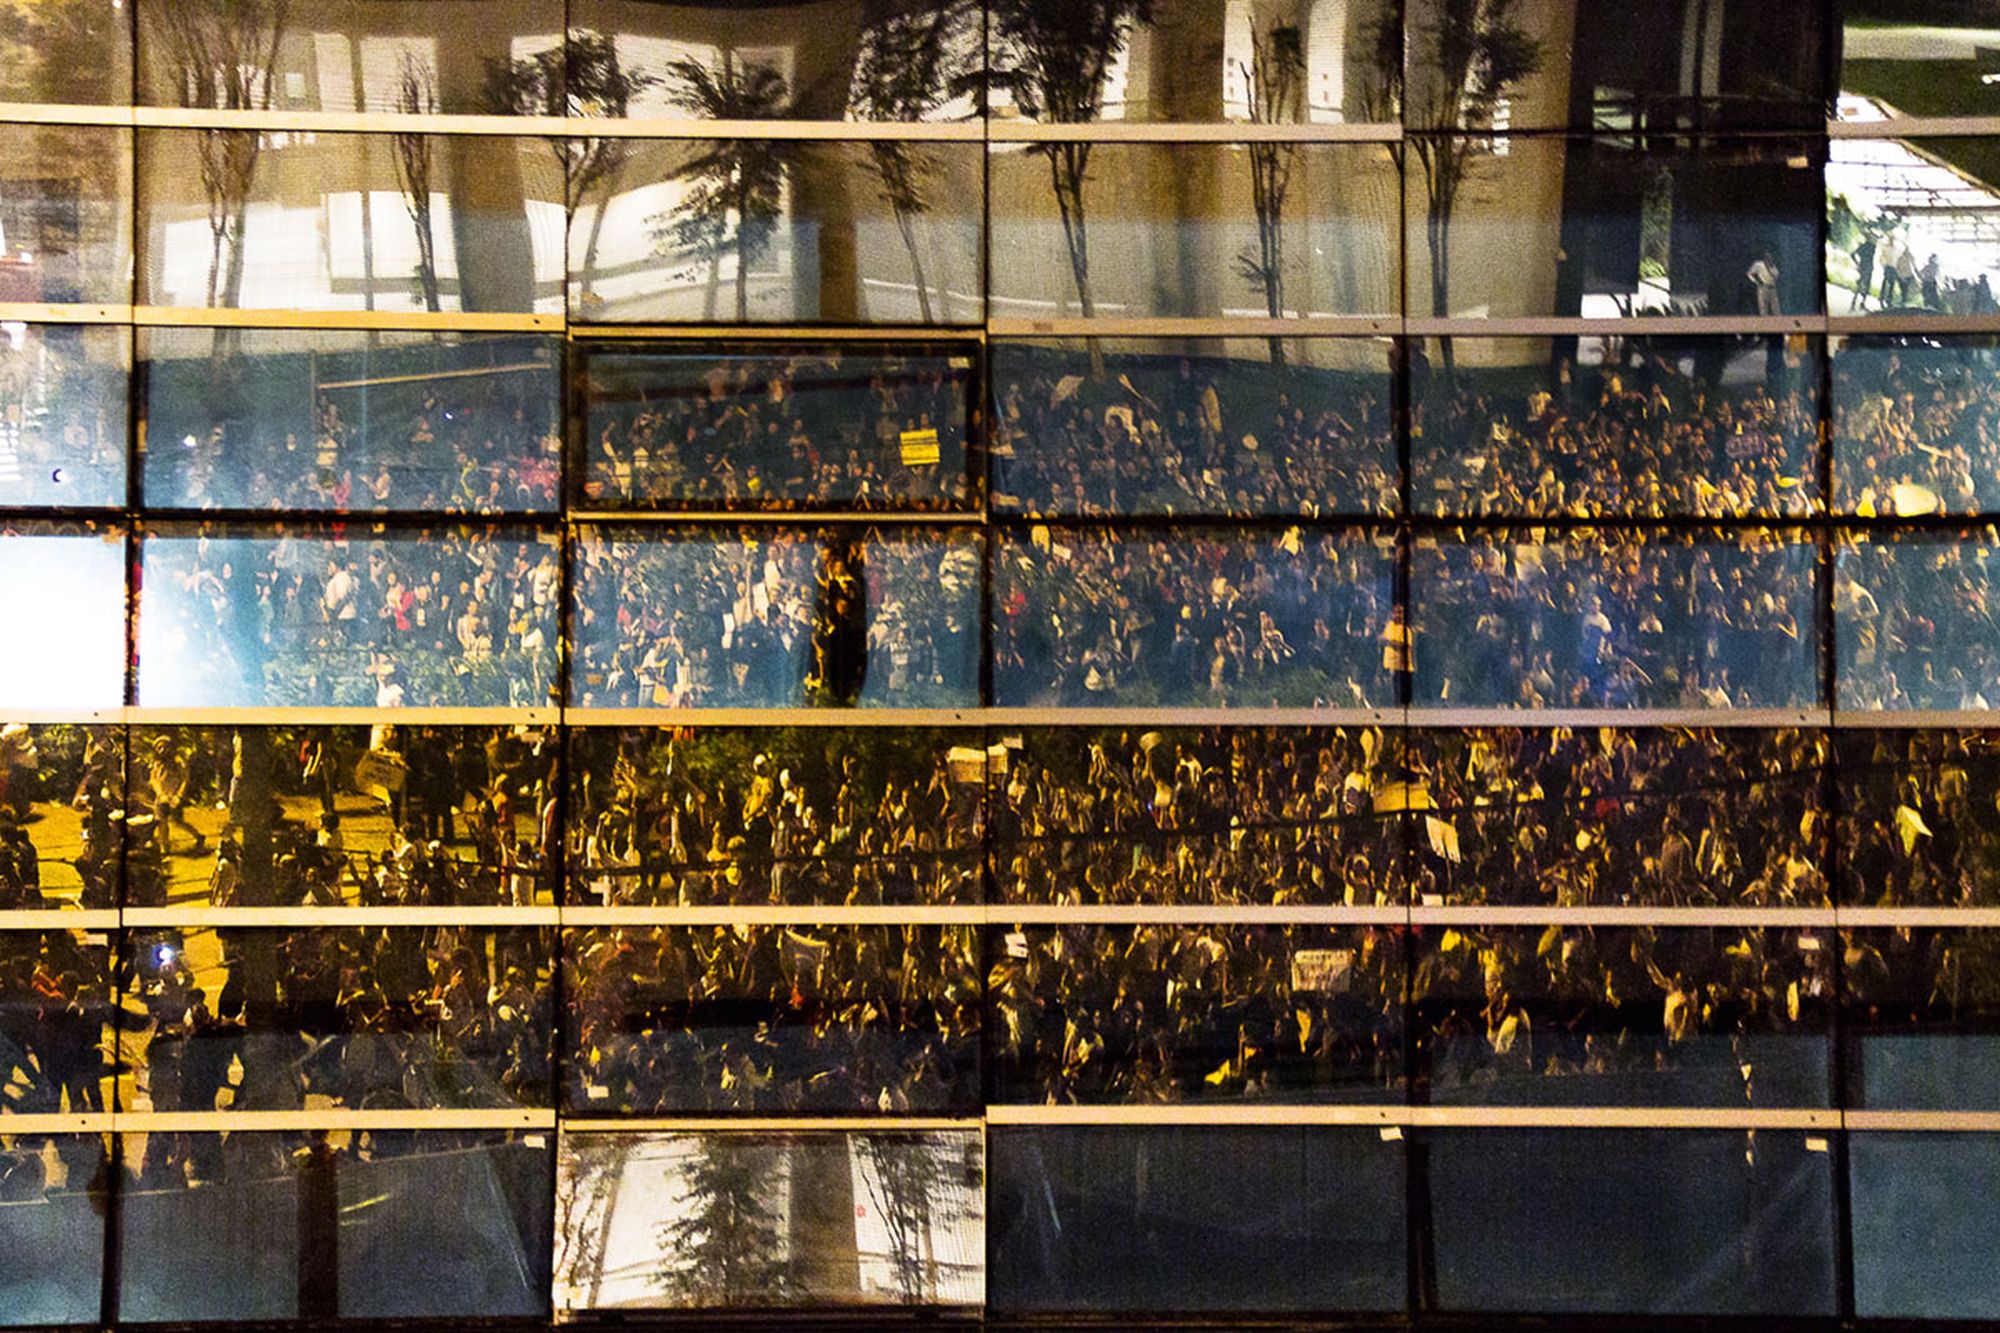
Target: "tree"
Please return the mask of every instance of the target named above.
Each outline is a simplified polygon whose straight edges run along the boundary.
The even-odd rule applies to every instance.
[[[686,1192],[679,1216],[659,1228],[665,1260],[656,1280],[678,1303],[706,1307],[779,1304],[789,1289],[789,1270],[780,1255],[781,1232],[778,1215],[765,1198],[776,1155],[766,1144],[739,1136],[706,1133],[695,1137],[686,1172]]]
[[[1295,142],[1253,141],[1246,145],[1258,234],[1257,247],[1239,257],[1240,270],[1265,296],[1268,314],[1275,320],[1285,315],[1284,288],[1283,210],[1299,148]],[[1253,36],[1250,60],[1243,65],[1249,115],[1255,124],[1289,124],[1302,118],[1306,69],[1302,35],[1297,25],[1277,24],[1261,37]],[[1284,339],[1274,335],[1268,340],[1273,367],[1285,366]]]
[[[1475,136],[1492,128],[1495,112],[1511,86],[1535,74],[1541,63],[1541,46],[1513,16],[1516,0],[1428,0],[1428,21],[1410,25],[1414,44],[1407,92],[1411,124],[1448,133],[1412,135],[1408,145],[1422,168],[1426,190],[1426,242],[1429,255],[1433,315],[1449,314],[1450,235],[1454,214],[1475,158],[1491,152],[1491,141]],[[1449,339],[1442,349],[1448,374],[1453,364]]]
[[[867,1134],[854,1138],[863,1160],[873,1171],[864,1174],[876,1213],[889,1233],[889,1258],[901,1300],[911,1304],[936,1304],[942,1299],[942,1272],[935,1239],[940,1232],[950,1234],[968,1218],[967,1199],[977,1197],[976,1189],[951,1189],[945,1177],[951,1169],[943,1148],[931,1138],[913,1135]]]
[[[425,309],[435,312],[441,310],[432,210],[433,155],[430,136],[420,131],[394,133],[392,140],[399,180],[403,190],[405,205],[416,231],[418,276]],[[401,65],[397,104],[398,112],[410,115],[434,115],[439,110],[434,81],[427,67],[413,55],[405,51]]]
[[[750,265],[770,247],[780,217],[785,182],[802,149],[797,141],[737,138],[702,141],[670,175],[691,183],[680,207],[652,219],[655,238],[709,267],[712,283],[725,254],[736,261],[736,320],[747,321]],[[671,98],[677,106],[702,119],[751,121],[788,116],[793,96],[782,73],[761,64],[743,65],[726,52],[718,71],[690,58],[677,59],[667,67],[677,86]]]

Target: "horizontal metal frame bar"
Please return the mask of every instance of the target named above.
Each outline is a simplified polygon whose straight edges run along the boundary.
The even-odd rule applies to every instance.
[[[1839,910],[1832,907],[1814,908],[1590,906],[1565,907],[1460,905],[1414,906],[1407,914],[1411,925],[1536,926],[1565,925],[1592,927],[1654,927],[1833,928],[1839,924]]]
[[[609,323],[570,319],[566,325],[571,341],[600,340],[721,341],[748,344],[803,341],[835,342],[934,343],[964,342],[967,351],[987,341],[986,325],[916,325],[712,324]]]
[[[1409,920],[1409,909],[1399,905],[1362,906],[1279,904],[1069,904],[987,904],[987,924],[998,926],[1142,925],[1250,925],[1401,926]]]
[[[283,109],[235,109],[142,106],[129,108],[65,108],[62,123],[130,125],[140,129],[297,131],[323,133],[417,133],[440,136],[625,139],[757,139],[835,141],[983,142],[987,132],[979,120],[918,122],[613,117],[289,110]],[[11,118],[8,106],[0,106],[0,122]]]
[[[1744,728],[1767,729],[1824,728],[1830,725],[1832,714],[1822,709],[1581,709],[1433,708],[1412,705],[1405,714],[1409,729],[1468,728],[1535,729],[1606,727],[1620,729],[1655,727]]]
[[[1848,907],[1837,909],[1838,924],[1844,929],[1879,928],[1944,928],[1987,929],[2000,928],[2000,908],[1982,907]]]
[[[108,1133],[113,1131],[114,1112],[83,1112],[79,1113],[41,1113],[0,1115],[0,1136],[18,1135]]]
[[[782,926],[982,926],[988,921],[988,907],[979,904],[861,905],[753,904],[749,905],[573,906],[563,908],[560,914],[563,927],[619,927],[664,928],[747,925]]]
[[[1382,337],[1401,333],[1404,320],[1395,315],[1314,318],[1049,318],[1045,319],[991,318],[986,323],[990,338],[1083,337],[1182,338],[1201,337],[1235,337],[1246,338],[1340,336]]]
[[[131,320],[137,327],[166,327],[402,331],[519,332],[559,332],[567,326],[566,315],[523,312],[332,310],[313,311],[267,308],[184,307],[141,305],[132,307]]]
[[[1896,710],[1874,711],[1835,708],[1832,715],[1834,728],[1846,730],[1968,730],[2000,728],[2000,710]]]
[[[1836,336],[1875,334],[2000,334],[2000,315],[1897,315],[1884,316],[1850,315],[1835,316],[1826,321],[1827,331]]]
[[[987,523],[984,510],[933,510],[823,511],[808,509],[711,510],[685,511],[658,509],[654,510],[570,510],[565,516],[567,523],[612,525],[625,524],[660,526],[678,523],[713,525],[806,525],[823,524],[893,526],[912,525],[982,527]]]
[[[1406,134],[1401,124],[1382,122],[1299,123],[1237,122],[1183,122],[1104,120],[1081,122],[1043,122],[1014,119],[988,119],[985,138],[994,145],[1028,144],[1045,142],[1202,144],[1219,143],[1400,143]]]
[[[237,1130],[268,1131],[428,1129],[439,1130],[500,1129],[555,1129],[558,1115],[552,1108],[411,1108],[381,1109],[333,1108],[275,1111],[156,1112],[118,1111],[110,1113],[114,1132],[194,1133]],[[0,1117],[0,1128],[5,1126],[6,1117]]]
[[[254,927],[283,928],[420,927],[430,925],[501,926],[557,926],[560,910],[554,906],[454,905],[422,906],[315,906],[265,907],[186,905],[160,908],[125,908],[122,913],[122,926],[140,929],[185,929]]]
[[[14,302],[0,302],[0,321],[21,323],[131,325],[133,306],[118,304],[81,304]]]
[[[1861,140],[1895,138],[1957,137],[1991,135],[2000,136],[2000,117],[1894,117],[1888,119],[1869,121],[1830,120],[1826,126],[1826,137],[1835,140]]]
[[[55,908],[0,911],[0,931],[97,930],[118,929],[122,923],[119,909],[71,909]]]
[[[1333,1104],[1153,1103],[1137,1104],[990,1105],[985,1112],[988,1126],[1189,1126],[1238,1125],[1533,1129],[1838,1130],[1842,1114],[1838,1109],[1643,1107],[1416,1106],[1397,1104]]]
[[[1638,316],[1614,319],[1566,317],[1512,317],[1500,318],[1410,317],[1403,321],[1404,332],[1410,336],[1441,337],[1540,336],[1614,336],[1722,334],[1760,334],[1764,335],[1823,332],[1827,323],[1822,315],[1780,315],[1776,316],[1698,316],[1694,317]]]
[[[334,707],[154,707],[139,705],[120,710],[123,721],[133,726],[172,725],[241,726],[375,726],[554,726],[561,720],[557,707],[420,707],[400,708]],[[366,521],[350,518],[349,527]]]
[[[1844,1128],[1851,1132],[1955,1132],[2000,1133],[2000,1111],[1849,1110],[1843,1114]]]
[[[564,710],[563,723],[570,727],[656,728],[661,727],[977,727],[989,724],[986,712],[980,709],[796,708],[661,708],[573,708]]]
[[[628,1133],[763,1133],[983,1131],[986,1121],[978,1116],[963,1117],[857,1116],[852,1115],[775,1117],[748,1115],[737,1117],[697,1116],[620,1118],[593,1116],[561,1116],[559,1126],[563,1134]]]

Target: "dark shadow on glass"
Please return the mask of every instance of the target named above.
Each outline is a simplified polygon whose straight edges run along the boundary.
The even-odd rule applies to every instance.
[[[1911,927],[1846,929],[1842,1005],[1847,1105],[1869,1110],[2000,1110],[2000,931]]]
[[[1856,1314],[1863,1318],[1991,1321],[2000,1318],[2000,1257],[1986,1240],[2000,1223],[1994,1204],[2000,1197],[2000,1135],[1964,1133],[1863,1133],[1848,1137]]]
[[[111,1110],[113,1070],[109,1057],[115,1048],[106,1030],[115,1022],[119,999],[113,974],[109,931],[0,930],[0,1131],[8,1114],[82,1114]]]

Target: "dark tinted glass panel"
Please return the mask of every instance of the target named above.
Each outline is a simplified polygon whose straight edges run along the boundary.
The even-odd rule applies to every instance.
[[[575,207],[569,230],[569,300],[572,317],[601,320],[964,324],[983,319],[980,149],[976,144],[749,139],[675,140],[569,140]],[[732,118],[750,114],[735,104],[761,81],[754,68],[739,68],[721,84]]]
[[[895,348],[842,342],[815,345],[607,344],[584,356],[583,497],[594,507],[924,509],[964,508],[971,497],[974,346],[921,345]]]
[[[61,626],[61,632],[45,635],[33,650],[0,654],[0,699],[18,708],[116,708],[124,701],[125,619],[125,533],[107,525],[28,522],[0,525],[0,622],[14,627]]]
[[[846,728],[699,729],[699,731],[579,728],[569,732],[570,904],[615,906],[791,903],[918,904],[980,901],[987,754],[982,733]]]
[[[114,1021],[116,1001],[108,933],[80,931],[0,930],[0,1079],[0,1129],[7,1115],[99,1112],[110,1109],[112,1071],[107,1060],[107,1029]]]
[[[1397,172],[1386,148],[1372,144],[1245,143],[1241,144],[996,144],[989,165],[993,315],[1018,318],[1380,315],[1399,310],[1393,275],[1399,262]]]
[[[205,928],[137,928],[126,933],[123,957],[131,994],[121,1020],[121,1044],[137,1084],[125,1094],[123,1109],[184,1112],[297,1110],[307,1104],[368,1109],[548,1106],[551,1093],[549,955],[553,935],[533,928]]]
[[[1818,697],[1817,551],[1797,534],[1778,530],[1686,537],[1581,529],[1558,535],[1525,529],[1453,540],[1419,539],[1414,554],[1411,597],[1417,609],[1415,701],[1420,705],[1478,707],[1626,707],[1806,708]]]
[[[1093,375],[1091,340],[995,343],[991,353],[994,398],[993,503],[998,510],[1048,516],[1205,514],[1236,516],[1394,513],[1398,500],[1392,347],[1385,341],[1274,339],[1267,343],[1242,340],[1096,342],[1103,369]]]
[[[142,546],[139,699],[144,704],[192,706],[531,706],[548,703],[553,686],[559,573],[555,539],[518,529],[464,528],[350,530],[169,526],[148,532]]]
[[[1847,930],[1843,993],[1848,1103],[1866,1109],[2000,1110],[2000,972],[2000,930],[1915,928]]]
[[[992,1302],[996,1310],[1156,1314],[1162,1311],[1400,1311],[1405,1299],[1404,1170],[1402,1146],[1377,1130],[1206,1126],[1155,1128],[993,1128],[990,1137],[993,1183]]]
[[[1634,315],[1812,315],[1820,312],[1818,259],[1822,184],[1816,149],[1806,141],[1759,139],[1646,140],[1630,138],[1500,137],[1412,139],[1407,184],[1409,306],[1412,313],[1457,317],[1547,316],[1613,318]]]
[[[123,505],[126,497],[129,334],[117,328],[16,324],[0,324],[0,503],[12,507],[41,506],[68,508]]]
[[[115,906],[121,854],[121,822],[127,814],[123,775],[125,744],[121,730],[106,726],[13,723],[0,726],[0,910],[41,910],[66,907],[105,909]]]
[[[1993,1320],[2000,1317],[2000,1257],[1987,1240],[2000,1225],[2000,1136],[1956,1133],[1857,1133],[1849,1136],[1856,1313],[1865,1318]]]
[[[1829,312],[1970,315],[2000,314],[1993,287],[1996,268],[2000,268],[2000,233],[1994,232],[1993,212],[2000,203],[2000,138],[1915,140],[1834,140],[1826,170],[1827,222],[1827,300]]]
[[[572,704],[580,706],[963,706],[977,702],[981,549],[976,534],[870,528],[688,529],[585,527],[575,549]]]
[[[1031,1103],[1203,1101],[1402,1102],[1402,1014],[1405,960],[1397,933],[1373,928],[1141,926],[1027,927],[989,933],[989,1091],[994,1101]]]
[[[556,1304],[559,1311],[655,1308],[757,1309],[778,1306],[964,1306],[981,1304],[985,1291],[985,1195],[981,1137],[977,1131],[842,1133],[578,1133],[563,1137],[557,1186]]]
[[[16,124],[0,128],[0,243],[7,253],[0,257],[0,301],[78,303],[129,303],[133,232],[132,131],[113,127]]]
[[[107,1223],[108,1139],[94,1135],[0,1135],[0,1293],[10,1324],[25,1326],[98,1324]]]
[[[129,9],[121,0],[43,0],[39,3],[11,6],[0,28],[0,101],[30,103],[121,105],[131,102],[132,42]]]
[[[1420,938],[1411,976],[1419,1084],[1440,1104],[1507,1105],[1825,1106],[1829,1101],[1835,941],[1832,933],[1747,929],[1548,927],[1430,928]]]
[[[1569,339],[1454,339],[1429,342],[1411,380],[1413,507],[1442,516],[1519,517],[1808,516],[1819,508],[1819,348],[1805,337],[1618,338],[1589,336]]]
[[[519,512],[554,509],[560,476],[561,386],[554,340],[532,337],[280,331],[232,331],[225,361],[216,360],[217,334],[210,330],[160,329],[141,335],[146,377],[145,500],[151,507]]]
[[[1940,4],[1911,4],[1903,0],[1841,0],[1836,7],[1842,30],[1838,80],[1838,113],[1841,120],[1868,121],[1890,116],[1976,116],[2000,114],[2000,91],[1981,76],[1990,71],[1993,34],[2000,21],[1989,0],[1963,0]]]
[[[215,130],[148,130],[141,135],[142,301],[167,306],[327,310],[560,312],[564,261],[564,155],[557,140],[481,136],[297,133]],[[209,224],[215,215],[238,219],[219,232]]]
[[[1386,706],[1395,704],[1395,670],[1407,660],[1408,634],[1393,603],[1394,547],[1390,539],[1360,532],[1310,532],[1299,529],[1146,529],[1127,532],[1041,527],[1006,537],[994,554],[993,686],[998,704],[1271,706]]]
[[[276,0],[233,0],[225,5],[188,5],[169,0],[140,0],[139,29],[142,101],[150,105],[340,112],[562,115],[564,110],[561,0],[454,0],[446,5],[406,0],[335,0],[303,6]]]
[[[439,1319],[546,1315],[549,1305],[549,1150],[545,1136],[478,1131],[380,1131],[305,1134],[241,1131],[122,1135],[127,1185],[118,1196],[118,1314],[133,1322],[351,1318]]]
[[[1983,710],[2000,697],[2000,648],[1986,608],[1994,603],[1990,566],[1995,534],[1986,528],[1955,533],[1915,532],[1848,535],[1837,545],[1834,599],[1840,706],[1860,710],[1956,709]]]
[[[1426,1133],[1416,1150],[1426,1154],[1437,1271],[1437,1306],[1445,1311],[1830,1316],[1835,1312],[1832,1158],[1827,1140],[1795,1133],[1583,1130],[1474,1130]]]
[[[1384,905],[1401,902],[1402,818],[1397,805],[1399,733],[1370,729],[1035,729],[1004,736],[992,754],[990,849],[995,887],[1004,901],[1040,903],[1231,903]]]
[[[566,1105],[577,1112],[753,1111],[931,1113],[977,1106],[980,1027],[980,962],[973,928],[922,926],[795,928],[768,926],[572,930],[565,933]]]
[[[1423,829],[1415,830],[1415,889],[1419,902],[1561,907],[1602,906],[1827,906],[1832,852],[1825,773],[1830,747],[1823,731],[1438,729],[1414,730],[1407,739],[1410,808],[1423,812]]]
[[[2000,510],[2000,368],[1996,367],[1994,339],[1986,338],[1937,338],[1889,335],[1840,339],[1835,343],[1832,367],[1832,427],[1835,507],[1841,512],[1869,517],[1942,513],[1983,514]]]
[[[562,868],[554,812],[558,743],[546,728],[481,729],[382,725],[375,728],[138,726],[130,732],[127,906],[525,906],[553,903]]]
[[[1841,883],[1839,890],[1843,904],[1865,907],[2000,906],[2000,808],[1992,800],[2000,779],[2000,738],[1992,732],[1898,730],[1836,732]]]
[[[1824,0],[1765,0],[1757,5],[1713,7],[1670,0],[1638,0],[1612,7],[1583,3],[1470,6],[1451,0],[1408,0],[1409,124],[1474,129],[1727,130],[1813,127],[1825,116],[1823,53],[1830,28]]]

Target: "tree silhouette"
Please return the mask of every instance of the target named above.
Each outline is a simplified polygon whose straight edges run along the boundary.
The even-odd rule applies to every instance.
[[[968,1198],[976,1197],[976,1190],[952,1189],[946,1178],[951,1166],[937,1141],[920,1135],[870,1134],[856,1136],[853,1142],[873,1172],[864,1175],[876,1213],[890,1236],[889,1258],[900,1298],[911,1305],[940,1302],[943,1273],[934,1240],[939,1233],[952,1234],[969,1216]]]
[[[746,138],[704,140],[670,175],[691,184],[679,207],[652,218],[654,239],[710,267],[711,283],[723,257],[732,254],[736,262],[736,320],[747,321],[750,265],[770,247],[781,211],[784,185],[803,148],[797,141]],[[698,118],[717,120],[758,120],[788,116],[793,98],[784,75],[766,65],[741,63],[725,52],[719,70],[687,57],[675,60],[667,67],[674,84],[673,103]]]
[[[1268,314],[1275,319],[1285,315],[1283,211],[1299,149],[1295,142],[1253,141],[1246,145],[1258,235],[1256,247],[1239,256],[1239,267],[1250,283],[1264,293]],[[1251,58],[1242,67],[1251,122],[1259,124],[1286,124],[1300,120],[1303,105],[1306,67],[1302,35],[1296,25],[1276,24],[1262,37],[1252,36]],[[1273,335],[1268,342],[1272,366],[1281,368],[1286,362],[1283,338]]]
[[[392,142],[399,181],[416,234],[418,278],[425,309],[434,312],[441,309],[432,209],[433,156],[431,138],[421,131],[393,133]],[[408,51],[401,61],[396,109],[407,115],[435,115],[439,107],[434,81],[427,67]]]
[[[655,1280],[680,1304],[708,1307],[779,1304],[789,1291],[789,1271],[779,1253],[780,1217],[766,1199],[766,1186],[777,1156],[767,1143],[727,1134],[696,1135],[686,1171],[686,1192],[680,1215],[659,1228],[664,1260]]]

